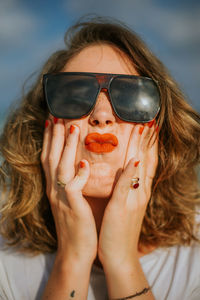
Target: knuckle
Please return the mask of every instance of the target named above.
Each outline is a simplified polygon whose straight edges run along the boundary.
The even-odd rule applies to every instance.
[[[140,147],[140,153],[144,154],[147,148],[147,143],[145,142],[143,142]]]
[[[52,202],[54,202],[55,197],[55,193],[53,189],[51,188],[52,189],[48,190],[49,196],[49,200]]]
[[[40,156],[40,159],[42,163],[45,161],[46,157],[45,153],[43,151]]]
[[[121,194],[126,195],[127,193],[127,191],[128,189],[126,184],[121,184],[120,189]]]
[[[46,158],[43,160],[41,160],[42,165],[44,170],[47,170],[48,166],[48,162]]]
[[[58,137],[58,131],[56,127],[54,126],[52,133],[52,137],[53,139],[57,139]]]
[[[47,161],[47,158],[46,153],[42,152],[40,156],[40,160],[42,164],[42,165],[46,165]]]
[[[73,179],[74,180],[72,180],[67,183],[66,182],[65,190],[66,196],[70,198],[74,197],[74,196],[77,192],[78,191],[80,186],[80,182],[78,182]]]
[[[70,147],[71,143],[70,138],[69,140],[69,136],[66,140],[66,142],[65,147],[68,148]]]
[[[72,194],[73,196],[73,194],[75,190],[74,185],[70,183],[68,183],[67,185],[66,183],[65,189],[66,195],[70,197]]]
[[[54,154],[51,152],[49,155],[48,160],[49,164],[53,164],[55,160]]]
[[[65,182],[65,178],[64,180],[66,174],[65,173],[65,172],[61,164],[59,164],[57,171],[57,176],[59,179],[60,180],[63,182]]]

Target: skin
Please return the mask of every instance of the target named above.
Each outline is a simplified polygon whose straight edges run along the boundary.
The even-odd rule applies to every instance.
[[[89,116],[80,120],[65,121],[66,127],[69,127],[71,124],[79,126],[80,133],[75,165],[76,163],[77,166],[80,160],[85,159],[90,163],[90,174],[89,179],[83,189],[83,195],[93,197],[102,198],[109,197],[113,190],[113,185],[115,182],[115,178],[117,171],[123,168],[130,135],[133,128],[133,124],[121,121],[114,113],[111,106],[107,92],[101,92],[94,109]],[[91,46],[83,50],[73,59],[68,62],[63,71],[68,72],[72,71],[104,73],[131,74],[138,75],[135,69],[130,67],[127,63],[124,56],[105,44],[104,46]],[[87,151],[84,146],[84,141],[87,134],[93,132],[98,132],[102,134],[109,133],[116,135],[119,141],[118,147],[112,152],[107,154],[97,155],[94,153]],[[95,125],[95,120],[99,120],[99,124]]]
[[[158,148],[157,133],[154,126],[145,125],[141,135],[141,125],[122,121],[114,114],[107,92],[102,91],[97,100],[94,110],[86,117],[76,120],[59,120],[55,125],[52,116],[44,133],[44,140],[41,158],[46,177],[47,187],[47,192],[55,222],[58,240],[58,248],[54,267],[45,291],[43,299],[54,299],[52,295],[65,299],[61,292],[56,294],[56,289],[52,291],[58,275],[63,274],[62,280],[58,282],[62,291],[61,281],[65,289],[69,288],[69,295],[72,290],[73,276],[69,279],[66,275],[69,270],[70,266],[81,265],[84,273],[85,282],[77,288],[81,295],[81,299],[86,299],[89,280],[90,269],[95,260],[103,266],[106,277],[109,296],[113,298],[125,297],[148,286],[139,262],[139,257],[144,254],[139,251],[138,244],[143,218],[150,198],[152,181],[155,174],[158,160]],[[139,75],[131,62],[125,54],[106,44],[92,45],[84,49],[67,63],[62,71],[128,74]],[[110,133],[117,136],[119,143],[114,151],[101,154],[88,151],[84,146],[85,137],[91,132],[97,132],[101,134]],[[140,177],[140,185],[138,189],[130,189],[131,177]],[[152,293],[148,292],[145,296],[140,296],[140,299],[154,299]],[[58,179],[66,184],[65,188],[60,187],[56,184]],[[80,275],[74,266],[76,281]],[[72,134],[69,129],[71,125],[76,126]],[[80,168],[80,161],[84,162],[84,167]],[[136,161],[140,161],[139,165],[135,166]]]

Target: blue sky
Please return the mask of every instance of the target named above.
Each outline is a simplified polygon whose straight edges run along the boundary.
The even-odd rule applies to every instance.
[[[189,101],[194,108],[200,112],[200,7],[200,1],[194,0],[126,0],[103,0],[99,1],[95,0],[33,0],[0,0],[0,7],[0,116],[1,120],[5,116],[9,106],[15,100],[20,98],[23,84],[30,74],[39,71],[42,65],[51,53],[56,50],[64,47],[63,37],[66,29],[82,15],[90,13],[95,13],[104,16],[109,16],[114,17],[126,23],[139,34],[157,56],[162,60],[188,97]]]

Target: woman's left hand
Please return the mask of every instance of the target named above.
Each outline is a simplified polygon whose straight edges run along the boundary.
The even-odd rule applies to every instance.
[[[133,265],[134,261],[138,261],[138,243],[143,220],[148,202],[151,196],[151,191],[152,183],[155,173],[158,161],[158,142],[156,124],[150,128],[147,123],[142,131],[143,125],[138,125],[134,126],[130,138],[123,172],[122,172],[114,189],[113,194],[105,210],[99,238],[98,255],[103,267],[108,269],[110,268],[119,269],[122,265],[127,266]],[[135,189],[131,187],[131,179],[138,176],[139,180],[139,187]]]

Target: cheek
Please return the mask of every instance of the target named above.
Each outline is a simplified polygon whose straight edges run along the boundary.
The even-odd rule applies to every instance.
[[[132,130],[134,127],[134,125],[132,124],[122,124],[119,129],[118,134],[119,147],[118,150],[118,158],[116,158],[116,161],[121,162],[121,164],[124,164],[126,157],[127,152],[129,144],[130,137],[132,132]]]
[[[80,131],[80,136],[82,136],[87,127],[84,121],[85,120],[79,119],[72,119],[74,120],[63,119],[64,124],[67,131],[71,126],[72,125],[74,125],[78,127]]]
[[[120,133],[119,135],[121,140],[121,143],[125,144],[127,146],[128,143],[133,129],[136,126],[133,124],[127,123],[129,124],[123,124],[120,126],[120,130],[119,134]]]

